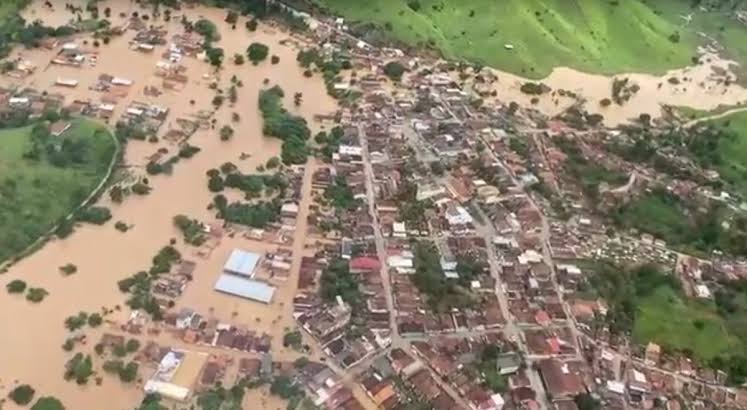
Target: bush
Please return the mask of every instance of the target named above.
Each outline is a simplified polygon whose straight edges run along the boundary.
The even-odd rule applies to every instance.
[[[280,58],[278,56],[274,55],[271,58],[271,64],[275,65],[279,63],[280,62]]]
[[[243,65],[245,61],[245,59],[243,55],[238,53],[234,55],[234,64],[239,65]]]
[[[127,232],[129,228],[129,227],[126,223],[122,221],[119,221],[115,223],[115,229],[116,229],[121,232]]]
[[[551,90],[549,87],[541,83],[528,82],[523,84],[520,88],[521,92],[531,95],[541,95]]]
[[[26,282],[25,282],[21,280],[17,279],[10,282],[6,285],[7,292],[10,293],[23,293],[26,289],[27,285]]]
[[[67,263],[69,264],[64,265],[59,268],[60,271],[63,275],[68,276],[76,273],[77,271],[77,266],[71,263]]]
[[[417,12],[421,9],[421,5],[419,1],[417,0],[409,0],[408,3],[407,2],[409,8],[416,12]]]
[[[88,318],[88,324],[90,327],[94,327],[94,328],[99,326],[103,323],[103,319],[101,315],[97,313],[92,313]]]
[[[18,386],[11,391],[8,396],[12,401],[18,405],[25,405],[31,402],[36,391],[28,384],[23,384]]]
[[[391,80],[396,81],[400,81],[403,75],[406,70],[405,66],[400,63],[396,61],[392,61],[387,63],[384,67],[384,72]]]
[[[31,302],[36,303],[42,302],[44,298],[49,294],[45,289],[41,288],[29,288],[28,292],[26,295],[26,299]]]
[[[248,31],[253,32],[257,30],[258,24],[257,20],[255,19],[250,19],[252,20],[248,20],[245,24],[245,26]]]
[[[247,55],[249,60],[254,64],[258,64],[266,59],[269,53],[269,47],[261,43],[253,42],[247,49]]]
[[[83,222],[92,223],[100,226],[112,218],[111,212],[108,208],[100,206],[91,206],[80,210],[77,214],[77,220]]]
[[[150,186],[142,182],[138,182],[134,184],[133,184],[131,188],[132,192],[137,195],[145,195],[149,194],[152,189]]]

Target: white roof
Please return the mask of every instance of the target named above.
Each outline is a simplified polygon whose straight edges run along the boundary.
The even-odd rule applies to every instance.
[[[640,383],[647,383],[646,375],[636,369],[632,369],[632,373],[634,381]]]
[[[387,258],[387,265],[394,268],[413,268],[413,260],[410,258],[406,258],[398,255],[394,255]]]
[[[128,79],[118,77],[114,77],[111,81],[112,84],[123,85],[131,85],[132,83],[132,81]]]
[[[225,264],[223,270],[226,272],[250,277],[254,276],[255,270],[261,258],[261,255],[251,252],[244,251],[239,249],[234,249]]]
[[[154,380],[148,380],[143,389],[148,393],[157,393],[164,397],[179,401],[185,401],[191,391],[188,388],[176,385],[171,383]]]
[[[344,145],[340,145],[338,149],[339,154],[352,155],[358,156],[362,155],[362,147],[358,146]]]
[[[402,233],[406,232],[406,226],[405,222],[394,222],[393,225],[393,231],[396,232],[402,232]]]
[[[288,202],[282,205],[281,210],[281,212],[294,213],[298,213],[299,209],[299,207],[297,204]]]
[[[275,292],[276,288],[261,282],[235,275],[227,274],[221,274],[214,285],[214,289],[221,292],[249,299],[265,303],[270,303]]]
[[[608,380],[607,383],[607,389],[612,392],[619,394],[623,394],[625,390],[625,386],[622,382],[610,380]]]
[[[699,284],[695,286],[695,290],[698,297],[701,298],[709,298],[711,297],[711,293],[708,287],[704,284]]]

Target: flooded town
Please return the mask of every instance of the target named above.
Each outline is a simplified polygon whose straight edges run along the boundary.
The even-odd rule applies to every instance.
[[[2,280],[8,293],[0,297],[0,408],[5,409],[561,409],[747,409],[747,340],[741,319],[747,315],[747,223],[742,164],[718,148],[746,137],[718,120],[741,112],[747,93],[732,69],[736,63],[711,43],[699,48],[694,65],[654,74],[589,74],[561,66],[539,82],[495,69],[370,43],[353,35],[342,17],[315,14],[281,2],[248,2],[247,8],[212,7],[196,2],[101,1],[32,2],[16,12],[28,25],[4,58],[0,78],[0,151],[21,140],[16,157],[0,155],[0,209]]]

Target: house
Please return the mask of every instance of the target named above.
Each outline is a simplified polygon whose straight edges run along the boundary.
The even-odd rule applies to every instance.
[[[55,137],[59,137],[60,136],[64,133],[71,127],[71,123],[70,123],[66,121],[56,121],[50,125],[49,130],[50,134]]]
[[[517,372],[521,366],[521,357],[517,353],[513,352],[505,353],[499,355],[496,361],[497,365],[497,369],[500,375],[505,375],[512,374]]]
[[[584,382],[580,374],[574,372],[569,363],[564,362],[554,359],[545,359],[539,362],[539,369],[542,380],[548,393],[554,399],[570,398],[585,392]]]

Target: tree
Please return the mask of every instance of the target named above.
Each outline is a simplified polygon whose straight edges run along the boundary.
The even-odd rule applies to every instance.
[[[223,190],[224,188],[224,183],[223,179],[219,176],[213,176],[215,177],[210,177],[208,183],[208,189],[212,192],[219,192]]]
[[[31,410],[65,410],[64,405],[57,398],[50,396],[46,396],[40,398],[31,408]]]
[[[302,335],[300,331],[296,330],[289,332],[285,333],[283,339],[283,347],[291,347],[297,350],[300,350],[302,343]]]
[[[28,384],[23,384],[18,386],[11,391],[8,396],[12,401],[18,405],[25,405],[31,402],[36,391]]]
[[[115,185],[110,189],[109,194],[112,201],[112,202],[116,203],[120,203],[122,202],[124,198],[124,194],[122,189],[120,185]]]
[[[7,292],[10,293],[23,293],[26,289],[27,285],[26,282],[25,282],[21,280],[17,279],[10,282],[6,285]]]
[[[88,324],[90,327],[94,327],[94,328],[99,326],[102,324],[103,320],[101,315],[97,313],[92,313],[88,318]]]
[[[67,380],[75,380],[78,385],[87,384],[89,378],[93,373],[93,364],[90,355],[84,355],[81,353],[77,353],[73,358],[68,361],[66,365],[65,378]]]
[[[45,289],[41,288],[29,288],[25,299],[33,303],[38,303],[42,301],[49,293]]]
[[[130,353],[134,353],[138,351],[140,347],[140,342],[136,339],[132,338],[134,339],[129,339],[126,343],[125,347],[128,352]]]
[[[248,31],[253,32],[257,30],[258,24],[257,20],[255,19],[249,19],[245,24],[245,26]]]
[[[396,61],[392,61],[387,63],[384,67],[384,72],[391,80],[396,81],[400,81],[403,75],[406,70],[405,66],[400,63]]]
[[[280,164],[280,160],[279,158],[274,156],[275,157],[270,158],[266,163],[266,168],[268,169],[272,169],[277,168]]]
[[[222,48],[209,46],[205,50],[208,60],[212,66],[219,67],[221,66],[224,58],[224,51]]]
[[[574,397],[574,401],[579,410],[597,410],[601,409],[600,403],[593,397],[587,393],[582,393]]]
[[[128,362],[125,366],[120,369],[118,373],[121,381],[127,383],[134,381],[137,377],[138,371],[138,364],[134,362]]]
[[[228,125],[224,125],[220,130],[220,138],[222,141],[226,141],[230,139],[234,134],[234,132],[233,128]]]
[[[238,18],[239,14],[235,11],[233,10],[229,10],[225,19],[225,22],[232,25],[237,23]]]
[[[265,60],[269,53],[269,47],[261,43],[253,42],[247,49],[247,54],[248,58],[252,63],[256,65]]]

